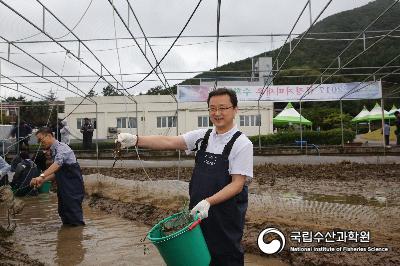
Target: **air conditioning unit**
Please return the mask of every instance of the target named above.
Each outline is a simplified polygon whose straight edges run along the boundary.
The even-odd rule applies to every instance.
[[[118,132],[117,127],[108,127],[108,133],[113,133],[114,134]]]
[[[118,131],[117,127],[108,127],[107,134],[107,138],[109,139],[113,139],[117,137],[118,133]]]

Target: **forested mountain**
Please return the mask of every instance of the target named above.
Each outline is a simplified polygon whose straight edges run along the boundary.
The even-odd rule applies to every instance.
[[[286,62],[281,71],[274,80],[274,84],[312,84],[323,71],[358,34],[394,1],[390,0],[376,0],[364,6],[332,15],[317,23],[301,42]],[[375,45],[355,60],[348,64],[345,68],[366,67],[381,67],[400,54],[400,28]],[[400,4],[397,4],[368,29],[369,32],[365,34],[365,43],[366,49],[389,31],[394,29],[400,25]],[[247,77],[251,76],[251,68],[252,57],[217,67],[219,71],[226,71],[249,70],[241,73],[219,73],[220,78],[232,76],[238,76]],[[330,79],[325,83],[359,81],[367,76],[352,76],[348,74],[374,73],[377,69],[368,68],[345,69],[337,73],[337,76]],[[341,65],[346,64],[351,58],[364,51],[364,41],[360,38],[340,58]],[[349,114],[353,115],[361,109],[362,105],[367,104],[370,108],[374,105],[375,101],[359,101],[345,104],[344,108]],[[393,75],[384,79],[384,94],[389,94],[400,80],[400,75]],[[277,49],[256,55],[253,57],[272,56],[274,61],[281,47]],[[282,52],[277,61],[282,63],[289,53],[289,43],[283,47]],[[209,72],[197,75],[193,78],[215,77],[215,73]],[[168,94],[159,88],[150,90],[149,94]],[[376,77],[377,79],[385,74],[378,75],[380,73],[387,73],[397,69],[395,68],[381,70]],[[198,84],[198,80],[188,79],[180,84]],[[387,98],[385,108],[390,109],[389,105],[397,101]],[[321,105],[327,107],[337,107],[339,103],[334,102]],[[390,66],[400,66],[400,59],[391,62]],[[318,107],[320,103],[309,103],[308,107]],[[335,68],[339,67],[337,58],[335,62],[331,67]],[[299,37],[292,40],[292,48],[296,43]],[[330,69],[326,74],[334,73]],[[336,32],[349,32],[344,34]],[[347,74],[342,76],[339,74]]]

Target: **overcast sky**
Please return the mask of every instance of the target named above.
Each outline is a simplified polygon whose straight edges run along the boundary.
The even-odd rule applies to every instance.
[[[222,0],[220,30],[220,34],[276,34],[289,32],[307,0]],[[131,37],[117,14],[107,0],[68,0],[46,1],[41,2],[63,23],[71,29],[75,27],[74,32],[81,40],[121,37]],[[101,40],[84,42],[88,47],[104,65],[107,70],[103,69],[103,75],[108,71],[126,88],[131,86],[143,77],[142,72],[149,72],[151,68],[134,41],[130,40]],[[129,1],[147,36],[176,36],[181,30],[197,4],[198,0],[133,0]],[[74,92],[81,90],[86,92],[96,83],[95,73],[78,60],[73,55],[78,56],[78,42],[61,43],[71,54],[66,53],[64,49],[56,43],[17,43],[16,45],[36,58],[59,74],[65,75],[76,87],[69,85],[68,88]],[[48,37],[29,23],[43,29],[43,10],[39,2],[30,0],[10,0],[4,2],[29,20],[24,20],[0,2],[0,36],[9,41],[49,41]],[[162,63],[161,67],[164,72],[183,71],[202,71],[214,68],[216,64],[216,45],[215,38],[196,37],[197,38],[181,38]],[[253,56],[280,46],[286,37],[269,37],[249,37],[221,38],[219,46],[219,65]],[[75,95],[58,85],[45,83],[42,78],[21,77],[34,75],[1,59],[1,74],[21,83],[34,91],[45,94],[51,89],[56,93],[59,99]],[[203,0],[183,34],[187,36],[200,35],[216,35],[217,0]],[[44,29],[50,36],[59,40],[77,40],[56,19],[46,12]],[[11,46],[10,61],[41,76],[42,66],[16,48]],[[333,14],[368,4],[369,0],[333,0],[321,17],[322,19]],[[174,40],[170,38],[151,38],[150,42],[158,60],[162,57]],[[82,43],[80,49],[80,59],[96,72],[100,74],[100,64]],[[128,25],[128,6],[126,0],[114,0],[114,6]],[[162,83],[155,81],[146,81],[128,91],[132,94],[137,94]],[[328,1],[324,0],[312,0],[312,16],[314,20]],[[308,8],[294,32],[299,33],[305,31],[310,24]],[[170,86],[183,80],[196,74],[166,74]],[[129,27],[135,37],[143,37],[132,14],[129,13]],[[0,57],[8,58],[8,45],[0,39]],[[20,95],[8,88],[1,87],[0,96],[4,97]],[[16,89],[10,80],[3,77],[1,81],[6,86]],[[153,66],[156,64],[147,45],[146,54]],[[102,80],[94,87],[99,93],[106,84]],[[60,82],[60,78],[47,78],[65,87],[66,81]],[[144,38],[137,40],[144,51]],[[19,91],[35,94],[20,86]],[[112,77],[107,76],[107,81],[115,83]],[[148,79],[153,80],[158,78],[152,74]],[[119,73],[129,74],[120,79]],[[51,71],[45,70],[44,75],[50,75]]]

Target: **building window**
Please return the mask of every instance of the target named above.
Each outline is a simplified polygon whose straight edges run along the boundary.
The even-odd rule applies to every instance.
[[[81,129],[82,126],[84,122],[84,118],[77,118],[77,129]],[[90,118],[89,120],[93,126],[94,129],[98,128],[97,127],[97,123],[96,118]]]
[[[198,126],[199,128],[208,127],[212,127],[213,125],[209,117],[210,116],[198,116]]]
[[[125,117],[123,118],[117,118],[117,128],[126,128],[126,119]]]
[[[84,119],[82,118],[77,118],[77,129],[81,129],[83,122]]]
[[[117,128],[137,128],[137,118],[135,117],[128,117],[130,118],[124,117],[120,117],[118,118],[117,119]]]
[[[240,126],[260,126],[261,124],[261,115],[240,115]]]
[[[174,116],[160,116],[162,117],[157,117],[157,128],[163,128],[176,127],[176,117]]]

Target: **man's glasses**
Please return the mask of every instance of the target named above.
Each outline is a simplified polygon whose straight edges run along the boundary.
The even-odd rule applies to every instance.
[[[212,107],[207,110],[211,113],[215,113],[219,111],[222,113],[231,108],[233,108],[233,106],[229,106],[231,107],[218,107],[220,108]]]
[[[43,143],[43,141],[46,137],[47,136],[43,136],[39,138],[37,138],[37,140],[39,143]]]

